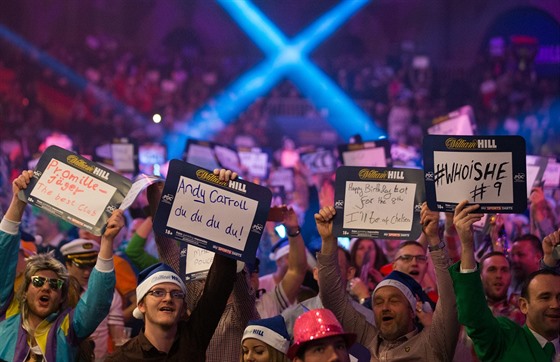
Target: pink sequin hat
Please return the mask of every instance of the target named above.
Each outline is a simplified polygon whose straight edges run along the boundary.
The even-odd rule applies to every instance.
[[[356,341],[356,334],[352,333],[346,333],[333,313],[328,309],[315,309],[304,313],[298,317],[294,325],[293,333],[294,337],[294,342],[288,351],[287,355],[290,359],[294,358],[302,346],[309,342],[333,336],[342,336],[346,342],[348,348]]]

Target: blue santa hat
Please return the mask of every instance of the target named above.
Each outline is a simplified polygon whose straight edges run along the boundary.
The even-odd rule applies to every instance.
[[[377,290],[383,287],[390,286],[394,287],[401,291],[408,301],[415,314],[416,312],[417,296],[423,304],[423,308],[427,308],[429,305],[428,300],[425,300],[427,296],[422,289],[421,285],[408,274],[394,270],[383,279],[375,288],[372,295],[374,295]]]
[[[285,354],[287,353],[290,345],[290,339],[283,316],[279,315],[275,317],[250,321],[243,334],[242,342],[248,338],[253,338],[261,341],[267,344],[273,348]]]
[[[184,283],[177,273],[168,265],[163,263],[157,263],[145,269],[139,273],[138,280],[138,285],[136,289],[137,299],[137,303],[139,303],[153,286],[163,283],[172,283],[181,288],[182,292],[186,294],[186,288]],[[133,312],[133,316],[138,319],[143,319],[143,313],[136,307]]]

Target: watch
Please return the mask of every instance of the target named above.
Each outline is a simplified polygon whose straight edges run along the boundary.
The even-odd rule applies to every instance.
[[[439,241],[441,242],[434,246],[430,245],[428,245],[428,249],[430,252],[439,250],[443,249],[446,245],[447,244],[443,241]]]

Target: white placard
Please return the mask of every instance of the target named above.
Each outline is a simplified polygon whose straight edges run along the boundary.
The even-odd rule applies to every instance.
[[[427,133],[437,135],[473,135],[474,133],[472,127],[471,120],[467,114],[462,114],[454,118],[444,121],[443,121],[428,128]]]
[[[240,162],[244,167],[248,169],[249,173],[253,176],[261,178],[265,178],[267,174],[268,154],[264,152],[254,151],[244,152],[246,151],[239,151]]]
[[[178,185],[167,224],[170,227],[197,236],[227,244],[233,248],[244,251],[247,236],[251,228],[258,204],[256,200],[248,199],[230,191],[220,189],[187,177],[180,176]]]
[[[202,146],[195,143],[189,143],[187,156],[186,161],[192,164],[212,170],[216,168],[220,168],[218,163],[215,157],[214,152],[212,148],[207,146]]]
[[[190,275],[197,273],[204,272],[209,270],[214,259],[215,253],[198,247],[193,245],[187,245],[185,273],[188,279]]]
[[[373,148],[366,148],[358,150],[347,151],[342,153],[343,162],[345,166],[353,166],[376,167],[386,167],[387,165],[386,156],[384,147],[375,147]]]
[[[115,193],[116,188],[71,166],[52,158],[43,172],[39,180],[33,189],[30,195],[52,205],[67,213],[75,216],[91,224],[95,225],[101,216],[104,209]]]
[[[434,176],[435,190],[438,202],[444,202],[457,203],[465,199],[472,203],[513,203],[512,154],[509,152],[478,152],[474,154],[467,152],[434,151]]]
[[[412,183],[394,183],[388,182],[378,183],[355,181],[347,181],[345,187],[345,205],[343,223],[343,228],[392,230],[410,230],[412,227],[416,189],[416,184]]]
[[[126,171],[131,172],[135,170],[134,155],[134,145],[129,143],[130,144],[112,144],[112,153],[113,167],[117,170]]]

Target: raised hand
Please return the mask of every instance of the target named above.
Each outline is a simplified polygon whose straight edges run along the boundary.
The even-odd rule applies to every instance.
[[[123,210],[118,209],[113,212],[111,216],[107,221],[107,225],[103,235],[103,237],[111,241],[111,243],[116,236],[121,230],[124,226],[124,217]]]
[[[471,245],[473,242],[473,237],[472,226],[475,222],[480,221],[483,216],[483,213],[472,213],[481,207],[477,204],[467,206],[469,200],[464,200],[458,204],[455,209],[453,221],[460,239],[463,246],[467,244]]]
[[[9,207],[4,217],[8,220],[16,222],[20,222],[22,218],[26,205],[26,203],[18,198],[18,193],[23,190],[27,189],[33,175],[33,170],[26,170],[21,173],[12,183],[12,199]]]
[[[336,213],[336,211],[333,206],[327,206],[320,209],[319,212],[314,215],[318,232],[322,239],[322,243],[321,252],[325,254],[331,254],[336,252],[337,246],[337,241],[332,233],[333,219]]]
[[[464,200],[456,206],[454,214],[454,223],[461,242],[462,249],[461,252],[461,268],[466,269],[476,269],[476,261],[474,257],[474,241],[472,229],[472,225],[483,217],[483,214],[477,213],[478,214],[472,213],[479,208],[479,205],[473,205],[467,206],[468,201]]]
[[[439,212],[435,211],[431,211],[428,207],[426,202],[423,202],[420,217],[420,222],[422,225],[422,230],[428,238],[430,242],[435,239],[436,244],[439,243]]]
[[[213,172],[214,175],[218,176],[220,181],[224,181],[226,182],[230,180],[234,180],[238,177],[238,173],[234,172],[230,170],[222,169],[214,169]]]
[[[558,261],[553,257],[554,249],[560,245],[560,229],[549,234],[543,238],[542,245],[544,255],[543,260],[546,265],[550,267],[555,267]]]
[[[331,206],[326,206],[319,210],[314,216],[319,234],[323,239],[332,237],[332,229],[333,219],[337,211]]]

